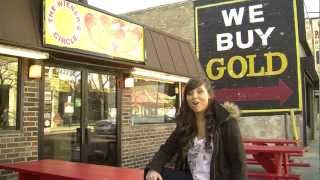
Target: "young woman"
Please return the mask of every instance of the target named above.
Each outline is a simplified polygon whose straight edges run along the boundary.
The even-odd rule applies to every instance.
[[[186,85],[184,93],[184,101],[176,118],[177,126],[173,132],[155,155],[145,170],[145,176],[146,180],[200,180],[242,180],[247,179],[246,174],[245,155],[239,127],[237,121],[240,115],[238,107],[230,103],[225,103],[223,107],[215,101],[213,95],[209,81],[198,79],[191,79]],[[170,161],[176,153],[175,166],[174,171],[170,171],[164,167],[166,163]]]

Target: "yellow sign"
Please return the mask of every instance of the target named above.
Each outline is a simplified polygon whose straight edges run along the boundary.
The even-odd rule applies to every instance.
[[[140,62],[144,62],[144,48],[143,27],[97,11],[65,0],[44,0],[44,44],[88,51],[119,58]]]
[[[305,21],[306,38],[308,44],[312,52],[312,55],[314,55],[313,38],[312,24],[311,19],[306,18]]]
[[[316,18],[311,20],[312,22],[313,37],[314,43],[314,50],[315,52],[320,50],[320,18]]]

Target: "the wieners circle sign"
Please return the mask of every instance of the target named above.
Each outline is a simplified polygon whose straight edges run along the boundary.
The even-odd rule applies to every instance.
[[[50,32],[57,41],[65,45],[71,45],[78,41],[81,33],[81,19],[80,14],[77,10],[76,6],[67,1],[61,0],[62,1],[57,1],[55,2],[50,6],[48,18],[47,17],[48,28]]]
[[[79,53],[86,53],[92,55],[93,52],[96,55],[123,61],[140,62],[144,62],[144,31],[143,26],[133,23],[97,9],[93,9],[89,6],[82,3],[73,2],[65,0],[43,0],[43,45],[52,48],[62,48]]]

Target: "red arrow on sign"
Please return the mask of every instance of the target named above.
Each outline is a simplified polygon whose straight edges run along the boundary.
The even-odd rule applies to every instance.
[[[265,87],[254,87],[236,88],[232,89],[226,88],[215,90],[214,89],[215,99],[220,102],[229,101],[239,102],[240,101],[255,101],[270,100],[268,101],[275,100],[279,100],[281,105],[288,100],[288,99],[293,93],[291,89],[280,79],[279,78],[278,84],[277,86]]]

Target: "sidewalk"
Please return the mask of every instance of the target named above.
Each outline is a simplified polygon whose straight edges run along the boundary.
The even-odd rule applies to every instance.
[[[311,167],[301,168],[292,168],[292,172],[293,172],[296,174],[301,174],[302,176],[302,180],[319,180],[320,178],[320,158],[319,153],[320,155],[320,150],[319,131],[318,133],[315,140],[311,141],[309,144],[309,151],[307,152],[305,152],[304,156],[300,158],[295,158],[299,161],[300,159],[306,162],[310,163]]]

